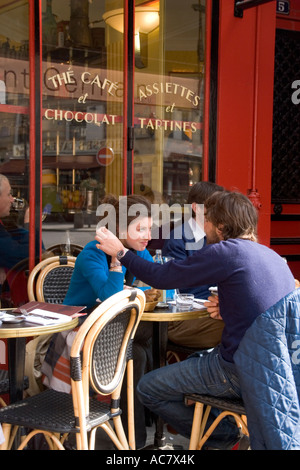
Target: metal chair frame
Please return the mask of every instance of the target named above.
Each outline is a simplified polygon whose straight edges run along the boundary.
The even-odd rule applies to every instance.
[[[76,433],[77,450],[95,449],[95,434],[98,426],[104,430],[119,450],[135,449],[133,393],[133,361],[131,352],[131,345],[145,305],[145,295],[139,288],[120,292],[112,296],[97,307],[87,318],[78,331],[71,349],[71,381],[72,393],[68,394],[51,390],[47,390],[36,395],[4,408],[0,409],[0,419],[7,442],[0,447],[3,449],[12,445],[15,431],[12,427],[23,426],[32,430],[26,437],[18,449],[23,449],[35,434],[43,433],[51,449],[64,449],[63,443],[68,433]],[[120,416],[121,410],[119,406],[121,389],[127,364],[128,429],[128,440],[125,434]],[[90,386],[94,389],[95,393],[106,396],[111,394],[111,403],[107,404],[90,397]],[[88,432],[90,432],[90,439],[88,442]],[[114,426],[110,425],[111,420]]]

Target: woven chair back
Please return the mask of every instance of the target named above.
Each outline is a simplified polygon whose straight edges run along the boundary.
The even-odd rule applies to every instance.
[[[44,279],[42,289],[43,296],[45,302],[59,304],[63,303],[65,297],[68,290],[71,278],[73,273],[74,267],[72,266],[58,266],[52,268]]]
[[[133,289],[129,295],[124,291],[114,295],[101,304],[89,315],[81,327],[82,339],[77,333],[78,345],[73,344],[71,355],[71,360],[74,365],[78,359],[80,362],[80,369],[84,371],[82,378],[86,388],[87,383],[92,386],[96,393],[103,395],[110,395],[118,386],[122,381],[127,362],[132,356],[132,346],[131,342],[143,311],[145,299],[144,294],[138,289]],[[81,348],[84,341],[83,354],[81,354]]]
[[[132,311],[135,307],[128,307],[117,314],[115,318],[108,322],[98,335],[93,347],[91,359],[91,375],[94,388],[101,393],[109,393],[120,383],[126,364],[127,357],[131,355],[131,347],[130,342],[124,345],[125,332],[129,327],[129,337],[130,337],[136,321],[129,322],[133,314],[137,319],[138,310]]]
[[[47,258],[36,265],[29,276],[28,283],[28,296],[30,301],[35,300],[51,303],[59,304],[63,303],[64,298],[67,292],[74,269],[76,259],[75,257],[61,256],[55,256],[53,257]]]

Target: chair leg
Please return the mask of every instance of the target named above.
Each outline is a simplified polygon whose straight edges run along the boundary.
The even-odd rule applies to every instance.
[[[98,428],[97,426],[96,428],[92,429],[90,433],[89,444],[89,450],[95,450],[95,435]]]
[[[0,403],[1,407],[6,407],[7,405],[5,401],[0,397]]]
[[[205,411],[204,416],[202,420],[201,427],[200,425],[199,441],[197,442],[200,442],[200,440],[202,437],[204,433],[205,429],[208,419],[211,410],[211,406],[207,405]],[[197,446],[197,450],[199,450],[198,448]]]
[[[12,429],[11,434],[10,432],[10,437],[8,447],[8,449],[11,449],[15,438],[19,429],[19,426],[15,425]]]
[[[110,438],[117,448],[119,450],[129,450],[129,448],[124,431],[123,430],[123,435],[125,439],[121,441],[119,438],[120,437],[117,432],[117,428],[115,433],[110,423],[107,422],[97,426],[102,428]],[[115,425],[115,429],[116,427],[116,418],[113,418]],[[93,449],[90,443],[90,450],[94,450]],[[122,427],[122,425],[121,420],[120,418],[120,423]],[[93,440],[94,442],[94,438],[93,436]],[[93,432],[95,431],[94,429]]]
[[[238,427],[240,427],[242,432],[246,435],[249,436],[249,433],[247,425],[247,420],[245,415],[239,415],[235,413],[231,413],[232,415],[235,419],[237,426]]]
[[[50,445],[54,451],[55,447],[56,448],[60,450],[65,450],[59,439],[53,434],[47,431],[37,430],[32,430],[26,437],[19,447],[18,450],[20,450],[24,449],[24,448],[34,435],[42,433],[45,437],[47,441],[48,442],[47,436],[52,441],[53,445],[53,446]]]
[[[222,419],[226,418],[225,417],[230,415],[234,417],[237,425],[237,427],[241,427],[244,434],[249,435],[248,430],[244,422],[241,417],[241,416],[236,413],[227,411],[223,411],[214,421],[207,431],[206,432],[203,437],[199,442],[196,450],[200,450],[203,446],[204,444],[218,425]]]
[[[229,415],[233,416],[236,422],[237,427],[240,428],[245,435],[249,436],[247,425],[247,419],[245,415],[240,415],[236,413],[228,411],[224,411],[217,417],[209,428],[204,435],[204,430],[206,425],[209,414],[211,410],[211,406],[207,405],[203,417],[204,404],[200,402],[195,402],[195,407],[189,447],[189,450],[201,450],[204,444],[218,425],[223,418]],[[193,403],[192,400],[189,404]]]
[[[129,447],[128,442],[126,437],[121,419],[121,417],[119,416],[113,418],[113,421],[116,435],[121,445],[124,450],[129,450]]]
[[[3,444],[0,445],[0,450],[8,450],[10,449],[9,445],[11,440],[10,436],[11,434],[11,425],[6,423],[3,423],[2,425],[2,429],[4,437],[4,441]]]
[[[84,415],[84,411],[82,407],[80,407],[79,403],[84,403],[84,396],[82,387],[80,387],[80,382],[77,381],[73,382],[72,380],[73,398],[73,402],[74,410],[79,422],[79,426],[80,432],[76,434],[76,440],[77,450],[88,450],[88,438],[86,428],[86,416]],[[73,386],[74,383],[74,388]]]
[[[201,427],[202,418],[204,406],[202,403],[196,401],[195,406],[193,421],[191,434],[189,446],[189,450],[196,450],[198,441],[199,441],[200,425]]]
[[[241,415],[241,419],[242,421],[247,434],[249,437],[249,434],[247,422],[247,416],[245,415]]]
[[[170,362],[173,356],[173,358],[174,358],[176,362],[181,362],[179,355],[175,352],[171,351],[167,351],[166,360],[168,362]]]
[[[128,440],[130,450],[135,450],[135,436],[134,413],[134,396],[133,373],[133,361],[129,359],[127,366],[127,404],[128,436]]]

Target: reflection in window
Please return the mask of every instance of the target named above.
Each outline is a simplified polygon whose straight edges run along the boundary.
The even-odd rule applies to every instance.
[[[159,8],[159,26],[145,36],[143,53],[141,49],[140,62],[135,72],[135,190],[142,192],[140,188],[151,188],[158,198],[170,204],[177,203],[184,204],[190,187],[202,179],[202,155],[203,151],[202,132],[203,107],[205,24],[205,1],[194,1],[166,0],[162,2],[150,2]]]

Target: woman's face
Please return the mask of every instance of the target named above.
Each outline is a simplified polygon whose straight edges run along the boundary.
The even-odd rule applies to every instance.
[[[143,217],[137,219],[130,223],[126,233],[124,237],[120,238],[123,243],[125,247],[133,249],[137,251],[143,251],[147,247],[148,243],[151,239],[151,235],[152,219],[151,217]]]

